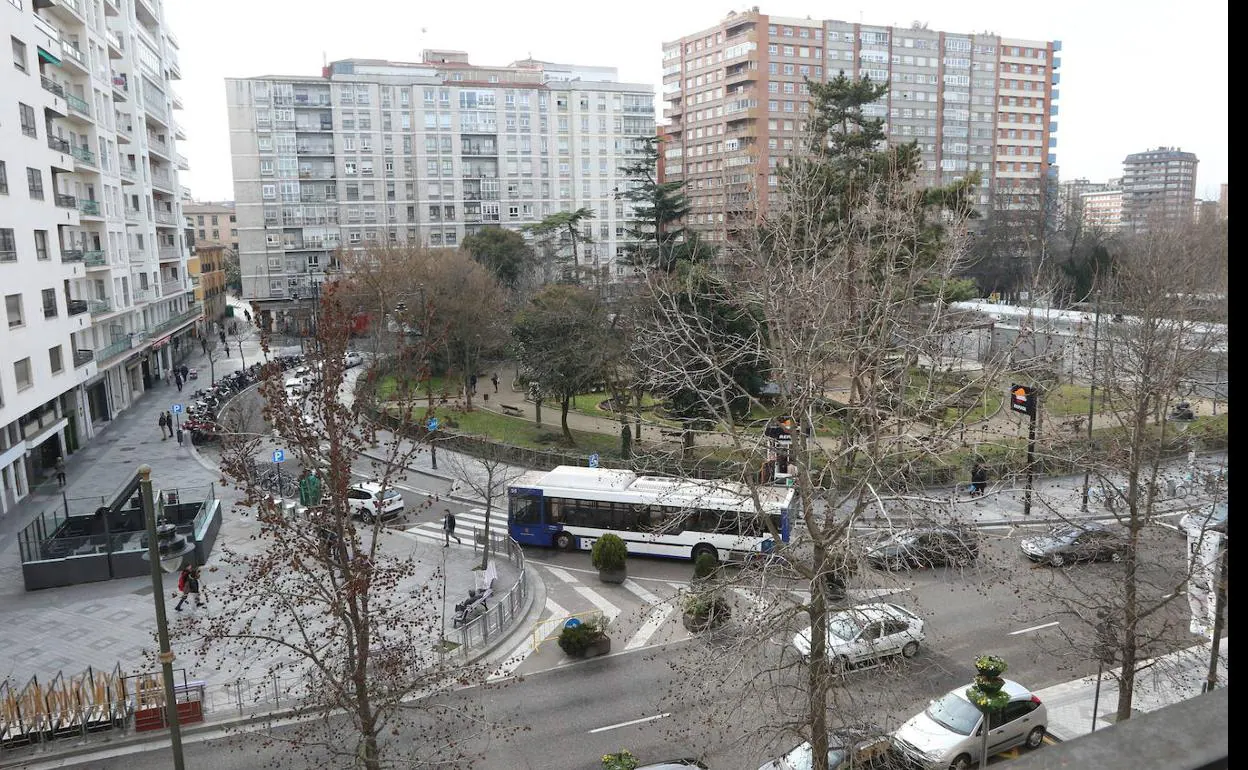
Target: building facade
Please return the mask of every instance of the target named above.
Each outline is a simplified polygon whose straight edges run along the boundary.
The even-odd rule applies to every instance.
[[[1122,226],[1123,202],[1123,190],[1118,188],[1085,193],[1081,196],[1083,219],[1083,227],[1108,232],[1118,232]]]
[[[1178,148],[1160,147],[1154,150],[1128,155],[1124,161],[1124,171],[1122,183],[1123,199],[1122,221],[1124,229],[1131,232],[1144,232],[1153,227],[1168,227],[1191,222],[1195,208],[1195,195],[1198,160],[1193,153],[1183,152]]]
[[[203,331],[208,334],[210,339],[216,335],[226,315],[227,300],[225,263],[231,258],[236,259],[236,255],[227,245],[203,243],[196,244],[188,261],[188,269],[196,303],[202,306]]]
[[[194,232],[194,239],[190,245],[195,246],[204,244],[225,246],[237,253],[239,246],[238,233],[234,201],[211,202],[187,201],[183,205],[183,210],[186,220],[186,228]]]
[[[824,83],[842,73],[890,84],[885,98],[863,110],[870,117],[882,118],[890,142],[918,142],[922,155],[922,181],[929,185],[944,185],[976,171],[982,176],[975,203],[984,213],[997,209],[1043,209],[1056,145],[1060,42],[1014,39],[988,34],[942,32],[919,26],[908,28],[769,16],[755,9],[732,14],[715,25],[663,45],[663,97],[671,137],[665,148],[667,180],[685,180],[692,211],[686,223],[722,241],[733,218],[765,211],[778,186],[777,165],[804,146],[810,107],[805,79]]]
[[[13,0],[0,4],[0,30],[11,40],[12,60],[0,73],[0,101],[13,119],[0,120],[0,272],[8,323],[0,332],[0,516],[52,473],[56,459],[77,450],[172,366],[199,314],[187,278],[178,175],[187,162],[175,149],[183,134],[171,115],[182,104],[170,84],[180,77],[176,41],[164,23],[160,0]]]
[[[418,64],[355,59],[331,63],[319,77],[270,76],[226,81],[244,298],[274,312],[294,312],[336,268],[335,251],[386,243],[452,247],[487,225],[518,229],[555,212],[589,208],[597,215],[584,226],[595,242],[582,250],[581,262],[611,276],[623,275],[630,207],[616,194],[623,181],[619,169],[637,156],[636,139],[655,134],[652,87],[619,82],[614,69],[524,60],[500,67],[474,66],[463,52],[430,50]]]

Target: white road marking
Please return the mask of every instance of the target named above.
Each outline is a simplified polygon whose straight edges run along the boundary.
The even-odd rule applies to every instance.
[[[547,596],[545,606],[545,610],[551,615],[544,620],[539,621],[534,634],[534,638],[540,640],[544,639],[551,635],[555,629],[559,627],[566,619],[569,615],[568,611],[564,609]]]
[[[639,628],[626,644],[624,648],[626,651],[637,649],[646,645],[654,634],[664,624],[675,609],[671,603],[662,602],[657,604]]]
[[[571,586],[576,592],[589,601],[602,612],[605,620],[609,623],[613,621],[621,614],[621,610],[606,598],[591,588],[580,584],[578,580],[568,572],[556,567],[546,567],[545,569],[560,580]]]
[[[662,601],[658,596],[652,593],[631,579],[626,579],[623,584],[623,587],[635,594],[646,603],[652,605],[660,604]]]
[[[670,712],[665,712],[660,714],[616,724],[588,730],[589,735],[629,726],[651,722],[670,716]]]
[[[1007,635],[1018,635],[1051,627],[1060,625],[1060,621],[1053,621],[1053,622],[1031,627],[1008,633]]]

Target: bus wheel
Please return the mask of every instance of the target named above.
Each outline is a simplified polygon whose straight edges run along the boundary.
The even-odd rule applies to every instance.
[[[558,549],[566,551],[571,550],[573,546],[573,539],[569,533],[561,532],[554,537],[554,544]]]
[[[718,554],[716,549],[711,545],[703,543],[695,546],[692,550],[692,558],[696,561],[702,553],[708,554],[718,562]]]

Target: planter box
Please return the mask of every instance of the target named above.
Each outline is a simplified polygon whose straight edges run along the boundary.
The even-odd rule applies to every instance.
[[[622,584],[627,578],[627,567],[616,570],[609,570],[599,569],[599,575],[601,582],[618,584]]]
[[[587,658],[601,656],[610,653],[611,649],[611,639],[604,635],[600,640],[588,646],[585,651],[582,657]]]
[[[697,633],[717,627],[727,621],[731,614],[725,609],[715,613],[709,613],[705,615],[700,615],[686,612],[682,614],[682,625],[689,631],[693,633]]]

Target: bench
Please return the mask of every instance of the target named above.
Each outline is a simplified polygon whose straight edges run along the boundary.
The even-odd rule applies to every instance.
[[[519,407],[509,404],[500,404],[500,407],[505,414],[516,416],[523,416],[523,410]]]
[[[661,429],[660,432],[663,436],[671,438],[682,438],[685,432],[681,430],[673,430]]]

